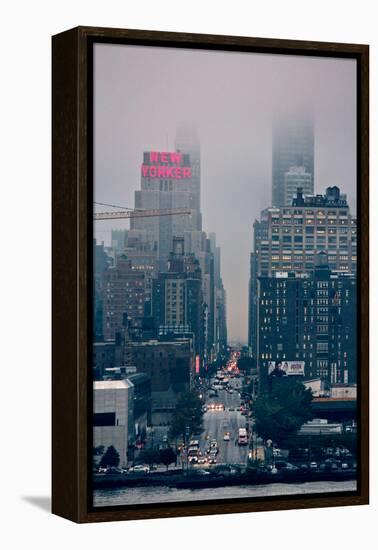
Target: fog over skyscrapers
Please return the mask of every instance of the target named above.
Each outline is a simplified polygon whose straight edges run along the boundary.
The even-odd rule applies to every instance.
[[[280,113],[274,118],[272,140],[272,205],[277,207],[291,204],[292,192],[290,181],[294,176],[302,175],[302,186],[306,194],[313,194],[314,190],[314,122],[311,110],[307,109],[290,112]]]
[[[357,221],[350,211],[346,195],[341,192],[338,186],[327,187],[324,194],[314,194],[315,168],[315,128],[312,106],[284,110],[274,116],[272,128],[272,204],[263,210],[253,226],[253,244],[250,259],[249,303],[249,346],[259,372],[260,383],[263,387],[268,375],[268,364],[274,362],[304,360],[304,374],[307,378],[318,376],[333,383],[354,380],[356,375],[355,355],[353,348],[355,325],[355,314],[357,254]],[[334,292],[340,298],[346,285],[350,285],[347,290],[343,312],[338,308],[338,322],[333,312]],[[336,337],[339,353],[337,360],[331,357],[331,350]],[[346,334],[345,338],[334,333],[339,322]],[[317,269],[319,253],[322,254],[323,270]],[[299,286],[306,296],[302,303],[299,299]],[[315,282],[320,273],[325,274],[324,282]],[[350,328],[346,329],[346,320],[351,322]],[[316,288],[322,295],[320,299],[316,294]],[[295,287],[297,294],[290,294]],[[315,329],[317,321],[322,325]],[[340,279],[344,276],[352,279]]]
[[[112,47],[110,65],[107,45],[98,52],[102,79],[98,79],[95,97],[97,107],[96,200],[123,205],[132,210],[129,229],[112,224],[111,246],[95,245],[95,320],[93,368],[96,381],[128,380],[128,395],[135,405],[127,413],[131,428],[123,431],[125,440],[119,440],[117,404],[105,393],[112,414],[98,406],[94,416],[99,444],[111,444],[110,432],[124,457],[125,442],[131,437],[127,463],[148,461],[146,451],[179,448],[171,432],[177,417],[189,410],[180,433],[180,453],[193,436],[205,450],[210,433],[220,442],[219,460],[222,464],[248,464],[249,456],[231,442],[228,426],[235,438],[240,428],[245,431],[245,422],[254,427],[254,399],[269,393],[277,379],[270,376],[281,363],[293,379],[317,388],[322,400],[326,391],[342,390],[346,396],[354,394],[358,374],[356,338],[357,268],[357,222],[349,208],[349,198],[355,194],[353,165],[355,146],[354,122],[348,117],[355,99],[353,88],[335,76],[333,60],[269,56],[149,49]],[[203,427],[187,428],[193,417],[185,399],[190,389],[208,400],[198,405],[205,413]],[[353,81],[354,73],[347,59],[337,66],[346,82]],[[134,399],[139,390],[144,409],[138,412]],[[162,78],[162,70],[174,70],[175,78]],[[173,208],[183,208],[190,213],[172,214]],[[109,388],[98,386],[99,396]],[[347,130],[340,133],[340,124],[347,124]],[[118,87],[105,85],[116,80]],[[247,309],[250,323],[246,331]],[[333,83],[325,90],[324,81]],[[206,456],[199,456],[203,466]]]

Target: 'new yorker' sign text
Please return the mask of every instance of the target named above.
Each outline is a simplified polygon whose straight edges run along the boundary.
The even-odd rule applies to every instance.
[[[187,179],[191,178],[191,168],[187,166],[182,166],[183,158],[182,154],[177,152],[149,152],[149,164],[142,164],[141,171],[143,177],[175,179]]]

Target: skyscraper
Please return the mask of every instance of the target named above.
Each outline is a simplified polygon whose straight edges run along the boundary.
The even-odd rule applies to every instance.
[[[113,340],[117,332],[121,332],[124,322],[124,315],[127,314],[128,319],[133,320],[144,315],[145,289],[145,276],[143,271],[134,270],[130,259],[124,255],[117,257],[115,266],[109,267],[104,271],[102,279],[103,324],[103,334],[105,340]]]
[[[357,222],[355,217],[351,215],[346,198],[337,187],[326,188],[326,194],[304,197],[300,189],[290,207],[268,208],[262,211],[260,219],[254,222],[254,247],[251,259],[249,334],[249,344],[255,354],[257,343],[257,307],[259,292],[257,281],[260,276],[272,277],[274,273],[291,271],[304,273],[314,271],[316,253],[323,251],[328,253],[328,263],[331,270],[346,273],[356,273],[357,265]]]
[[[158,276],[152,282],[152,313],[159,331],[177,333],[191,332],[194,337],[194,346],[196,354],[202,357],[203,353],[203,300],[201,278],[201,271],[198,259],[192,254],[184,254],[184,239],[175,237],[173,243],[173,247],[165,272],[159,272]]]
[[[306,171],[306,168],[303,166],[291,166],[284,176],[284,205],[291,205],[293,199],[296,196],[298,188],[301,188],[304,195],[307,196],[313,194],[313,181],[312,174]]]
[[[265,389],[270,365],[278,362],[304,362],[304,379],[319,378],[332,384],[355,383],[357,375],[356,331],[357,284],[355,274],[332,272],[327,265],[327,255],[323,252],[316,255],[315,268],[311,273],[277,272],[267,277],[259,277],[259,299],[258,312],[259,318],[257,362],[259,366],[261,388]]]
[[[285,202],[285,175],[293,166],[300,166],[304,168],[305,172],[311,175],[311,184],[309,187],[309,194],[313,194],[314,186],[314,128],[313,119],[310,112],[296,112],[277,117],[274,121],[273,125],[272,146],[272,205],[278,207],[292,204],[290,200],[287,196]]]
[[[175,140],[175,150],[188,154],[190,158],[192,171],[192,184],[194,196],[194,208],[200,212],[201,210],[201,167],[200,144],[198,133],[194,124],[186,123],[180,123],[177,128]],[[201,229],[201,223],[198,229]]]
[[[176,236],[183,237],[185,231],[198,230],[201,226],[201,217],[197,205],[198,201],[197,188],[193,183],[191,162],[189,154],[178,152],[156,152],[150,151],[144,153],[141,169],[141,188],[135,192],[135,209],[166,209],[188,207],[191,211],[191,215],[179,215],[136,218],[132,218],[130,225],[131,230],[147,241],[153,249],[157,249],[159,269],[164,270],[171,250],[172,238]]]

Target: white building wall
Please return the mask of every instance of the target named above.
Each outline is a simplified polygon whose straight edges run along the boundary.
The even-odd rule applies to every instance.
[[[133,433],[129,433],[129,427],[133,425],[133,418],[129,418],[132,414],[133,386],[131,382],[127,380],[121,380],[117,381],[99,381],[94,383],[94,413],[115,413],[115,425],[107,426],[94,426],[94,430],[93,434],[95,447],[104,446],[106,450],[112,444],[120,455],[120,467],[127,467],[127,455],[129,439],[133,437]]]

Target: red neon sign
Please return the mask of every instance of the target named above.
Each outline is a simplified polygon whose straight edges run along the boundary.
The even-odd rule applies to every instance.
[[[143,177],[177,179],[191,179],[191,168],[187,166],[182,166],[183,157],[181,153],[175,152],[150,152],[149,155],[150,164],[142,164],[141,171]]]
[[[195,371],[197,375],[198,373],[199,375],[200,369],[200,359],[199,355],[196,355]]]

